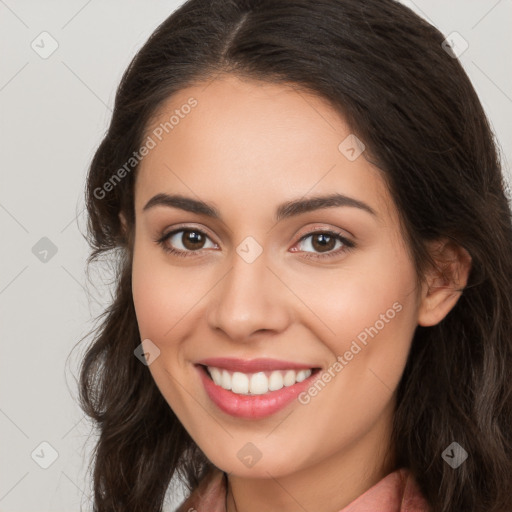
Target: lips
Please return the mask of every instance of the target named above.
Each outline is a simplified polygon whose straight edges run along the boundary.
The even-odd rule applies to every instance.
[[[207,358],[196,362],[197,365],[207,366],[225,369],[232,372],[253,373],[268,371],[293,369],[294,370],[306,370],[320,368],[313,364],[265,358],[246,360],[234,358],[223,358],[218,357],[214,358]]]
[[[314,372],[308,377],[301,381],[274,391],[269,391],[263,394],[241,394],[225,389],[214,382],[208,373],[207,367],[202,364],[195,364],[198,374],[206,393],[215,406],[223,412],[235,417],[249,419],[260,419],[278,412],[294,402],[298,395],[314,383],[313,382],[321,376],[320,370]],[[219,364],[217,359],[214,364]],[[303,364],[300,369],[304,369]]]

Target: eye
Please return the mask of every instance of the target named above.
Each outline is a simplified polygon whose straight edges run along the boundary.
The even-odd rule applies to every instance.
[[[205,242],[211,239],[202,231],[195,228],[177,229],[165,234],[156,240],[156,243],[162,246],[164,251],[181,257],[194,256],[193,252],[198,252],[205,248]],[[218,246],[212,242],[214,248]]]
[[[319,259],[342,255],[355,247],[355,243],[349,240],[340,233],[327,230],[318,230],[302,236],[298,243],[300,249],[291,248],[291,252],[305,252],[304,258],[308,258]],[[212,242],[206,233],[199,229],[191,227],[176,229],[159,237],[155,242],[161,246],[165,252],[181,257],[193,256],[208,247],[205,245],[208,240],[211,244],[209,248],[218,248],[218,245]],[[338,248],[334,250],[337,244]],[[309,251],[311,248],[313,252]]]
[[[319,251],[320,254],[311,253],[302,256],[306,258],[320,259],[329,257],[340,256],[355,247],[355,244],[339,233],[327,230],[322,231],[318,230],[304,235],[299,241],[299,245],[302,247],[301,251],[310,252],[306,249],[311,249],[314,251]],[[337,250],[333,251],[337,244],[339,244]],[[292,249],[294,253],[299,251]],[[310,242],[306,240],[311,239]]]

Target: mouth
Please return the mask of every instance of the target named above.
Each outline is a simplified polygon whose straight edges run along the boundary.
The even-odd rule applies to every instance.
[[[255,395],[261,395],[275,392],[280,390],[284,387],[290,387],[309,378],[319,372],[322,369],[318,367],[313,367],[305,369],[291,369],[261,371],[248,373],[249,372],[232,371],[224,368],[199,364],[210,380],[220,387],[235,394],[248,396]]]
[[[234,417],[254,420],[266,417],[278,412],[294,402],[298,405],[297,397],[309,387],[320,375],[321,368],[317,367],[294,369],[269,370],[251,373],[231,371],[224,368],[201,364],[194,364],[207,395],[213,404],[224,413]]]

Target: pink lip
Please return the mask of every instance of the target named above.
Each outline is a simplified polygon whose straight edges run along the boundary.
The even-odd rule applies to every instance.
[[[286,386],[276,391],[269,391],[268,393],[259,395],[240,395],[216,385],[207,373],[206,368],[200,364],[195,365],[198,371],[202,382],[209,397],[216,406],[221,410],[226,413],[239,418],[256,419],[262,418],[270,415],[282,409],[293,401],[300,393],[308,388],[317,377],[322,376],[320,371],[315,372],[306,379],[291,386]]]
[[[208,358],[196,362],[196,364],[221,368],[231,371],[236,371],[244,373],[256,373],[262,371],[284,370],[291,369],[295,370],[315,368],[315,365],[298,363],[288,361],[264,358],[245,360],[234,358],[218,358]]]

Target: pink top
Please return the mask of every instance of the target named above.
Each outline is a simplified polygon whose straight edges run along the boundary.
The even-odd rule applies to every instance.
[[[338,512],[429,512],[428,504],[422,495],[412,474],[404,467],[389,474],[341,510]],[[225,504],[226,500],[226,481],[224,472],[217,468],[201,481],[199,485],[175,512],[189,512],[192,508],[199,512],[226,512]]]

